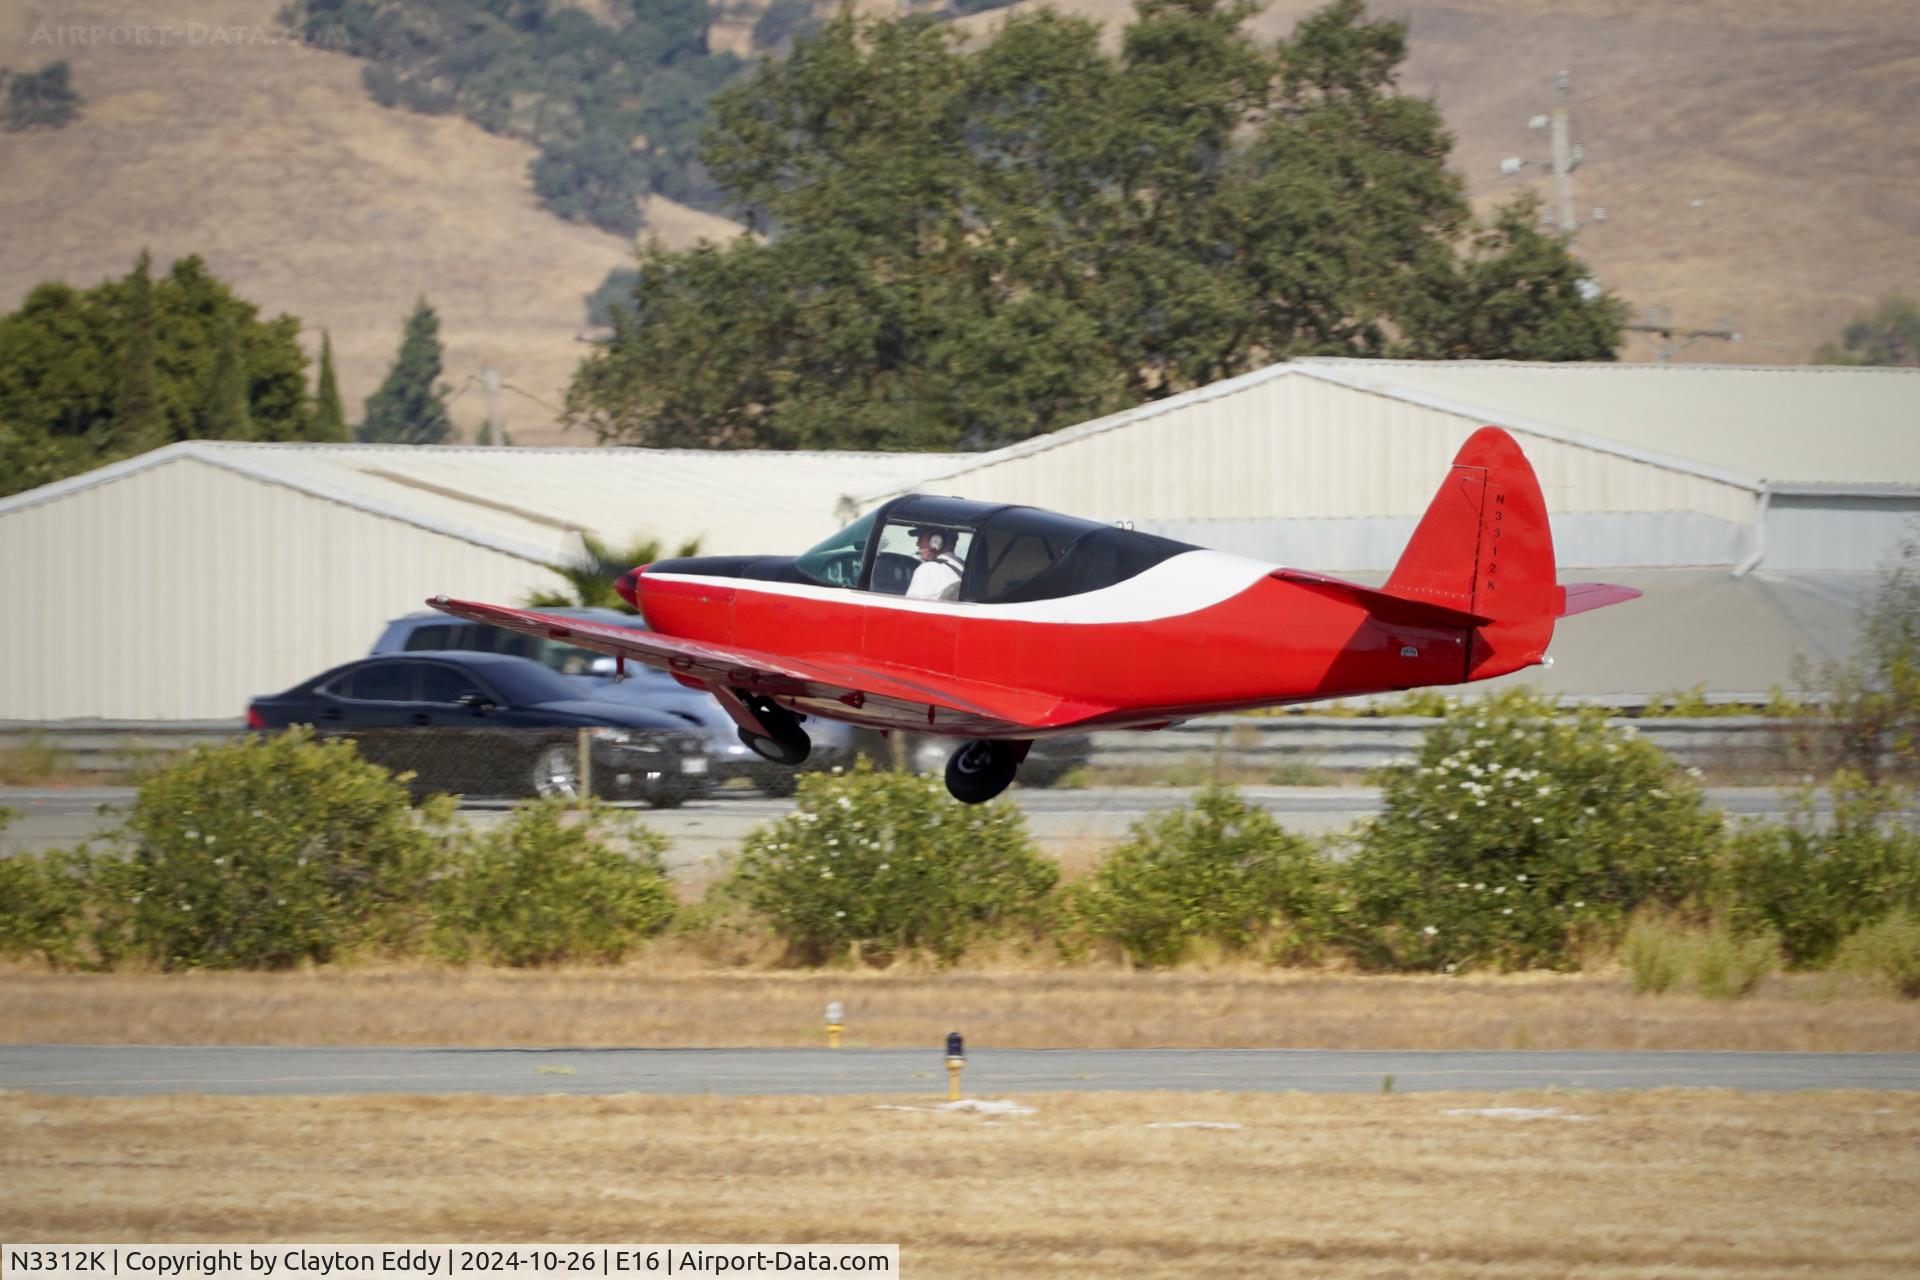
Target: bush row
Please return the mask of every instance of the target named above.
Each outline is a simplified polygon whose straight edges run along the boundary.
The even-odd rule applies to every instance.
[[[521,806],[493,829],[457,831],[447,798],[412,809],[404,781],[359,758],[349,742],[293,734],[193,751],[146,779],[124,824],[99,846],[0,860],[0,953],[38,955],[55,965],[108,968],[135,962],[171,971],[194,968],[281,968],[366,951],[526,965],[573,959],[613,961],[667,926],[674,900],[663,866],[664,839],[602,806],[572,810],[554,801]]]
[[[350,745],[291,735],[195,752],[148,779],[121,831],[101,848],[0,861],[0,951],[36,953],[59,965],[272,968],[369,950],[516,965],[615,959],[667,927],[771,933],[799,964],[921,956],[945,963],[996,937],[1074,957],[1105,951],[1151,967],[1222,952],[1283,964],[1333,957],[1383,971],[1568,968],[1617,952],[1641,989],[1740,995],[1774,968],[1862,967],[1910,994],[1920,985],[1920,842],[1897,790],[1842,773],[1831,782],[1832,812],[1816,822],[1810,793],[1791,822],[1726,831],[1688,774],[1628,729],[1513,693],[1450,708],[1415,760],[1383,775],[1383,814],[1336,840],[1306,841],[1227,789],[1204,790],[1189,807],[1145,820],[1088,876],[1063,886],[1010,805],[957,806],[934,780],[866,770],[803,779],[795,812],[753,833],[728,874],[695,910],[678,909],[662,868],[663,840],[606,809],[527,805],[485,833],[457,831],[445,802],[409,809],[404,784],[356,757]]]

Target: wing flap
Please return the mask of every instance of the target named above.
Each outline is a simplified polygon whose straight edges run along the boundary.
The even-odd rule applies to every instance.
[[[432,608],[457,617],[529,635],[559,640],[668,671],[683,683],[744,689],[777,697],[832,700],[857,709],[869,698],[955,713],[994,731],[1013,729],[1055,729],[1109,713],[1113,708],[1073,701],[1044,693],[936,676],[929,672],[860,660],[813,657],[802,659],[741,648],[719,646],[613,625],[438,596],[425,602]],[[938,729],[941,717],[930,712],[926,723]]]

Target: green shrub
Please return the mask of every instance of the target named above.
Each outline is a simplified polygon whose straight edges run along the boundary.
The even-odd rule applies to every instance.
[[[1323,865],[1313,844],[1285,831],[1265,813],[1228,788],[1211,787],[1195,796],[1191,806],[1142,819],[1073,896],[1073,916],[1092,936],[1117,943],[1136,964],[1175,965],[1202,938],[1234,950],[1245,950],[1263,941],[1272,943],[1274,959],[1309,952],[1323,936],[1331,895]]]
[[[1752,994],[1779,965],[1779,941],[1771,932],[1740,934],[1722,920],[1700,929],[1644,917],[1635,920],[1622,939],[1621,952],[1637,994],[1663,994],[1689,984],[1698,994],[1711,999],[1737,999]]]
[[[89,895],[88,861],[84,853],[57,851],[46,854],[0,857],[0,956],[37,956],[56,966],[76,963],[81,958],[77,944]]]
[[[1903,909],[1895,912],[1853,934],[1839,947],[1837,967],[1879,980],[1905,999],[1920,998],[1920,916]]]
[[[968,807],[950,799],[939,779],[873,771],[862,764],[849,773],[803,775],[795,812],[749,835],[727,886],[728,894],[764,921],[807,963],[855,952],[868,961],[883,962],[902,954],[925,952],[946,963],[956,959],[971,944],[1030,912],[1045,898],[1057,880],[1057,866],[1039,855],[1027,837],[1019,810],[1003,802]]]
[[[1729,838],[1715,877],[1716,902],[1737,931],[1747,934],[1767,930],[1777,933],[1788,966],[1798,969],[1822,968],[1831,961],[1844,938],[1900,909],[1920,913],[1920,836],[1903,823],[1909,819],[1904,794],[1892,785],[1871,783],[1858,774],[1842,769],[1829,784],[1834,811],[1828,821],[1817,818],[1811,791],[1804,792],[1786,823],[1747,825]]]
[[[1565,968],[1577,963],[1583,945],[1612,944],[1636,909],[1687,902],[1703,885],[1720,822],[1671,759],[1627,728],[1611,728],[1597,710],[1557,715],[1555,706],[1522,690],[1456,705],[1427,733],[1415,761],[1382,771],[1384,813],[1359,831],[1356,853],[1344,869],[1355,909],[1349,943],[1361,958],[1380,967],[1448,970],[1469,966]]]
[[[614,962],[669,925],[676,903],[661,859],[668,846],[665,838],[604,806],[554,798],[519,805],[504,823],[467,839],[456,855],[452,872],[435,884],[436,938],[441,954],[460,962],[473,959],[519,967],[578,961]],[[607,842],[618,837],[625,851]]]
[[[1662,994],[1677,988],[1685,977],[1688,961],[1688,939],[1683,931],[1667,923],[1641,918],[1634,921],[1622,939],[1621,952],[1636,994]]]
[[[1752,994],[1780,964],[1779,938],[1769,930],[1744,935],[1723,923],[1718,923],[1693,937],[1690,958],[1694,989],[1705,998],[1723,1000],[1740,999]]]
[[[103,962],[139,955],[169,970],[193,968],[284,968],[303,961],[326,961],[349,946],[402,946],[417,926],[426,884],[444,856],[444,843],[429,827],[451,813],[447,802],[422,810],[424,824],[416,821],[404,783],[359,757],[347,741],[314,742],[304,731],[189,751],[146,777],[122,829],[112,839],[122,857],[95,859],[90,865],[93,940]]]

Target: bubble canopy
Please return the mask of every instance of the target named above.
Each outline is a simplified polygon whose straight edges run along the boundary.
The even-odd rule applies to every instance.
[[[658,562],[648,571],[776,580],[895,595],[903,593],[920,559],[923,532],[938,535],[939,548],[963,570],[957,602],[981,604],[1014,603],[1076,595],[1114,585],[1193,547],[1175,540],[1024,506],[915,494],[891,500],[796,557],[706,557]]]

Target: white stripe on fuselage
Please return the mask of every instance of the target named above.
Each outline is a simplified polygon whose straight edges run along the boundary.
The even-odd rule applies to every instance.
[[[1144,622],[1184,615],[1214,606],[1241,593],[1280,566],[1218,551],[1202,549],[1178,554],[1125,581],[1093,591],[1051,599],[1003,604],[912,600],[885,593],[804,584],[692,574],[648,572],[662,580],[830,603],[950,616],[963,616],[1036,623],[1103,624]]]

